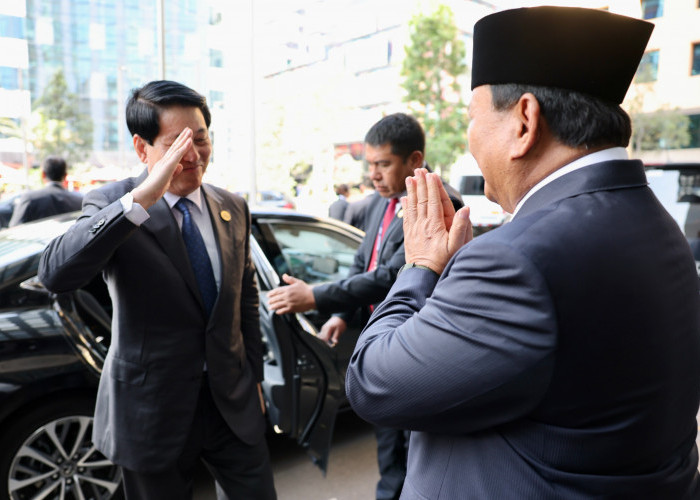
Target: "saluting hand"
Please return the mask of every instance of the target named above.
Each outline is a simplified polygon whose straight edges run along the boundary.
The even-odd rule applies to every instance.
[[[273,289],[267,294],[269,307],[279,315],[289,313],[303,312],[316,308],[315,298],[312,291],[312,287],[303,281],[288,275],[284,274],[282,278],[289,286],[284,286]]]
[[[172,178],[184,169],[180,162],[182,158],[193,145],[192,139],[193,131],[187,126],[179,135],[160,160],[153,165],[149,170],[148,177],[137,187],[132,192],[135,202],[147,209],[158,201],[165,193],[168,189]],[[134,141],[144,141],[139,137],[134,135]]]
[[[401,199],[403,214],[404,242],[406,262],[426,266],[440,275],[450,258],[462,246],[473,238],[473,231],[469,216],[469,207],[464,207],[456,212],[438,175],[422,168],[415,170],[414,176],[406,179],[407,195]]]

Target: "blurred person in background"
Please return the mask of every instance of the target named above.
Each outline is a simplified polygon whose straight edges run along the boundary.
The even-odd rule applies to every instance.
[[[329,217],[342,221],[349,203],[347,199],[349,195],[349,189],[348,185],[343,183],[335,186],[334,189],[337,199],[330,205],[328,213]]]
[[[372,181],[368,175],[358,186],[361,194],[361,198],[356,200],[351,201],[346,209],[343,220],[344,222],[364,231],[365,229],[365,216],[367,209],[373,202],[373,196],[379,196],[379,194],[374,191]]]
[[[397,272],[405,262],[403,240],[402,210],[397,200],[405,193],[405,181],[416,169],[424,166],[425,136],[422,127],[414,117],[403,113],[396,113],[383,118],[372,126],[365,136],[365,158],[377,195],[372,197],[366,213],[367,232],[357,252],[347,278],[340,281],[312,287],[303,281],[285,274],[282,278],[287,285],[268,292],[269,307],[279,314],[301,312],[316,309],[322,312],[336,312],[322,327],[320,337],[332,345],[336,344],[354,314],[359,308],[363,324],[367,321],[373,307],[384,299],[396,277]],[[377,458],[381,476],[376,489],[376,500],[397,499],[401,491],[406,471],[407,434],[399,428],[376,426],[375,430],[377,441]],[[445,183],[445,188],[451,191],[450,200],[454,208],[460,208],[462,203],[460,194]]]
[[[24,193],[16,204],[9,223],[10,227],[58,214],[80,210],[82,203],[82,194],[65,189],[64,185],[67,174],[67,162],[60,156],[48,156],[42,164],[42,181],[46,184],[43,188]]]

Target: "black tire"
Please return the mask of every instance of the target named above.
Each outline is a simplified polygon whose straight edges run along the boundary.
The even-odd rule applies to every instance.
[[[57,395],[45,404],[17,412],[18,417],[7,425],[3,424],[0,436],[0,500],[29,500],[49,490],[50,494],[40,497],[49,500],[72,500],[82,498],[86,500],[123,499],[120,468],[107,460],[101,453],[94,449],[91,438],[94,403],[89,397],[64,397]]]

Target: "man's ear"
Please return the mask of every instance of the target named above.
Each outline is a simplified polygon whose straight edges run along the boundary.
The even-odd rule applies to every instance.
[[[541,132],[542,123],[541,118],[541,109],[539,103],[534,95],[530,93],[525,93],[520,98],[515,106],[512,110],[513,116],[517,123],[516,137],[512,144],[511,155],[514,158],[521,158],[533,149]]]
[[[424,161],[424,157],[421,151],[416,150],[409,155],[407,163],[410,167],[412,172],[417,168],[422,168]],[[413,175],[413,173],[410,174]]]
[[[137,134],[134,134],[132,138],[135,151],[137,155],[142,163],[147,164],[147,154],[146,147],[148,144],[146,140],[141,137]]]

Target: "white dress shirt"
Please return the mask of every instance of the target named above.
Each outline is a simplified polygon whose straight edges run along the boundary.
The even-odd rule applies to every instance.
[[[221,277],[221,268],[218,247],[207,205],[202,197],[201,188],[197,188],[196,190],[189,194],[186,198],[193,202],[195,208],[190,211],[191,215],[201,234],[205,244],[212,266],[216,283],[217,289],[220,289]],[[130,193],[126,193],[120,200],[124,209],[124,213],[127,218],[136,225],[140,225],[150,217],[147,211],[139,204],[133,202],[133,197]],[[167,191],[163,197],[168,204],[175,219],[181,230],[183,218],[182,213],[174,206],[181,197]]]

